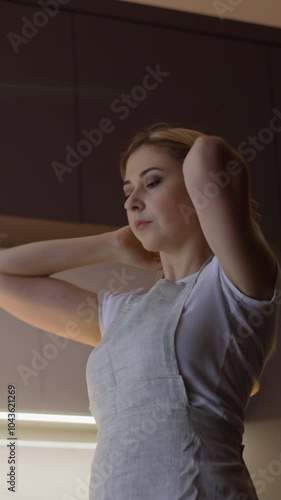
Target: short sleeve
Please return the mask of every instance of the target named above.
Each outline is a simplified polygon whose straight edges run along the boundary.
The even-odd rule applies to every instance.
[[[102,337],[112,322],[117,316],[127,301],[132,295],[145,293],[146,289],[142,287],[132,290],[128,292],[123,292],[103,290],[98,293],[98,310],[100,330]]]
[[[270,300],[261,300],[252,298],[246,295],[237,288],[229,279],[225,274],[222,268],[219,263],[218,259],[216,259],[218,263],[218,268],[219,276],[224,288],[226,287],[231,293],[235,301],[241,305],[257,308],[257,309],[267,304],[273,303],[280,302],[280,298],[281,292],[280,288],[281,286],[281,271],[279,263],[276,258],[276,274],[273,294]]]
[[[273,293],[271,299],[267,300],[260,300],[249,297],[241,292],[227,277],[218,262],[218,273],[224,297],[232,314],[232,322],[235,327],[234,329],[237,347],[249,360],[251,353],[254,344],[260,354],[260,358],[258,363],[257,357],[253,361],[256,365],[255,373],[261,374],[268,359],[272,355],[276,352],[276,343],[278,328],[278,322],[280,314],[281,293],[280,286],[281,277],[279,264],[276,258],[277,264],[275,282]]]

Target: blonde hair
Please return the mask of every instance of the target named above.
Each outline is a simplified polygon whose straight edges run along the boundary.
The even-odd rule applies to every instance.
[[[198,137],[208,135],[196,130],[184,128],[179,124],[175,123],[159,122],[142,129],[134,136],[131,139],[130,143],[120,156],[120,160],[119,167],[121,176],[123,180],[125,179],[127,162],[130,156],[139,148],[143,145],[155,145],[166,149],[167,153],[174,159],[180,163],[183,163],[184,159]],[[261,217],[257,210],[260,204],[250,197],[250,203],[251,215],[260,236],[269,248],[270,247],[263,234],[259,225]],[[275,342],[269,355],[267,361],[272,358],[276,351],[276,337]],[[164,277],[163,271],[158,271],[156,276],[155,283],[160,279]]]
[[[142,129],[132,137],[128,146],[122,153],[120,157],[119,168],[122,179],[125,180],[127,162],[130,156],[139,148],[143,145],[154,145],[160,147],[165,148],[170,156],[177,161],[182,164],[189,151],[198,137],[208,135],[197,130],[182,128],[180,124],[176,123],[158,122]],[[250,199],[250,205],[252,218],[255,223],[261,237],[263,237],[259,224],[261,217],[257,210],[260,205],[258,202],[251,198]]]

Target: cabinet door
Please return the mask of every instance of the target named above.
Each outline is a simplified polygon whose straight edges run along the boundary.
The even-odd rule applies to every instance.
[[[120,153],[126,146],[129,140],[141,127],[160,121],[180,122],[183,126],[200,130],[208,134],[221,135],[234,147],[239,149],[248,163],[252,180],[252,195],[261,204],[262,220],[261,224],[267,238],[274,242],[279,231],[280,217],[278,206],[278,190],[273,143],[250,146],[251,136],[256,136],[270,123],[271,113],[265,47],[256,43],[246,42],[129,22],[76,15],[76,55],[78,62],[78,86],[80,113],[80,139],[87,140],[86,132],[97,129],[96,136],[100,138],[86,153],[86,142],[82,174],[84,221],[121,225],[127,223],[118,163]],[[108,133],[101,133],[101,125],[108,123]]]
[[[273,131],[272,136],[273,137],[272,144],[273,144],[276,161],[275,162],[276,174],[279,197],[279,204],[275,213],[272,218],[276,218],[279,224],[278,234],[281,241],[280,219],[279,218],[281,211],[281,95],[280,91],[281,87],[281,69],[280,65],[281,55],[281,47],[268,47],[269,54],[269,61],[271,73],[270,76],[271,78],[272,92],[271,96],[272,100],[271,104],[273,121],[271,127]],[[280,243],[279,252],[279,257],[281,262],[281,245]]]
[[[74,172],[63,177],[62,183],[51,164],[55,161],[65,163],[66,152],[65,147],[74,143],[75,129],[74,94],[71,19],[71,14],[59,12],[51,17],[40,8],[0,2],[0,27],[1,37],[0,48],[1,70],[0,104],[1,108],[1,162],[0,185],[0,214],[80,222],[79,206],[78,173]]]

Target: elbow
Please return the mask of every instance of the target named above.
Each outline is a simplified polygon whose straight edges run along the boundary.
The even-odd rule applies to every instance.
[[[243,197],[249,197],[250,189],[250,176],[248,168],[243,158],[234,150],[220,137],[206,136],[208,137],[199,137],[195,142],[193,147],[187,156],[183,168],[184,177],[187,188],[195,187],[203,190],[211,183],[215,183],[220,190],[227,188],[232,190]]]

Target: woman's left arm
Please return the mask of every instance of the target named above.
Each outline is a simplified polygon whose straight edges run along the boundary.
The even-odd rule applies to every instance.
[[[215,136],[204,136],[197,139],[184,160],[183,167],[183,173],[185,184],[199,220],[204,235],[208,244],[218,259],[225,274],[236,287],[244,294],[258,300],[268,300],[272,298],[277,269],[276,258],[268,245],[260,235],[251,213],[250,195],[250,173],[246,162],[223,138]]]

